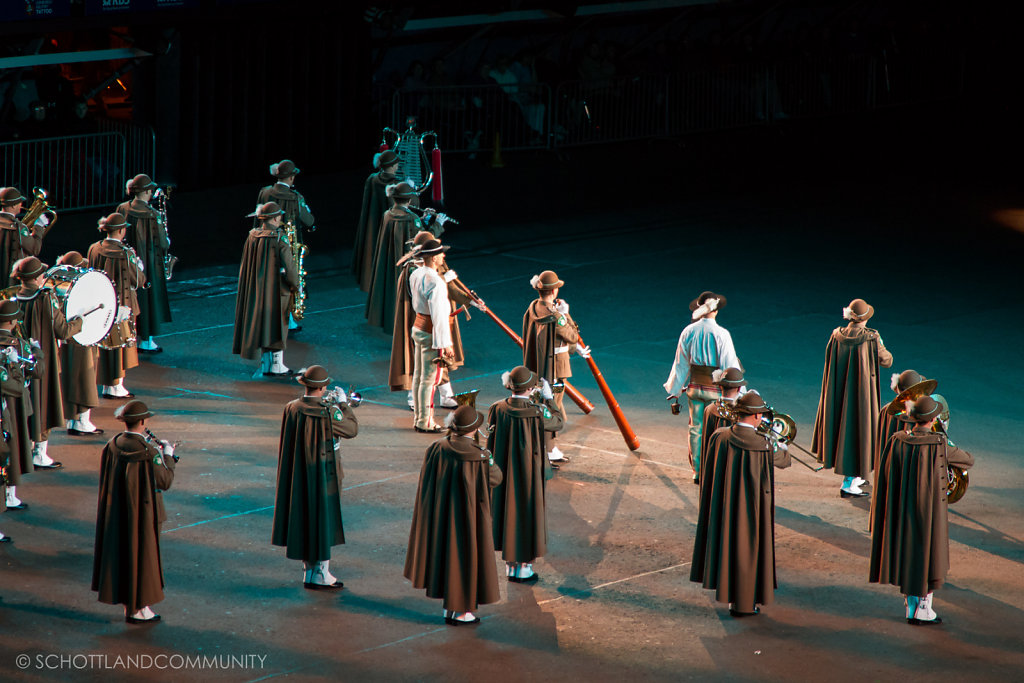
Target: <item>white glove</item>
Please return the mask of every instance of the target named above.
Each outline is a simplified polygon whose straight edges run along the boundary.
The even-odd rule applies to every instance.
[[[577,343],[576,347],[578,355],[584,358],[589,358],[591,354],[590,346],[585,346],[581,344]]]
[[[436,215],[435,221],[438,225],[442,226],[451,219],[444,213],[441,213]]]
[[[549,382],[546,378],[541,378],[541,395],[543,399],[548,400],[553,400],[553,392],[551,386]]]
[[[486,304],[481,300],[479,301],[475,300],[471,300],[469,304],[482,311],[486,310]]]
[[[165,440],[161,442],[163,455],[166,457],[173,457],[174,453],[174,448],[173,444]]]
[[[36,220],[35,224],[43,227],[47,226],[50,222],[48,216],[44,213]]]
[[[13,359],[18,355],[16,350],[12,347],[4,347],[0,353],[6,358],[7,362],[13,362]]]
[[[563,315],[568,315],[569,311],[569,304],[565,301],[560,299],[556,301],[554,306],[556,311]]]
[[[340,402],[347,402],[347,394],[344,389],[338,387],[336,391],[337,391],[338,398]]]
[[[32,338],[28,341],[30,342],[30,346],[36,349],[40,349],[41,351],[41,345],[39,341],[34,338]]]

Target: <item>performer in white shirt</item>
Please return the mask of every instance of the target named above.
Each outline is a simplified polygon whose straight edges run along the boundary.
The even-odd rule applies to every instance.
[[[735,351],[730,333],[716,322],[718,311],[728,303],[724,296],[706,290],[690,303],[693,322],[684,329],[680,336],[673,366],[664,387],[669,395],[669,400],[678,399],[685,390],[689,406],[689,460],[694,472],[694,481],[698,480],[700,468],[700,449],[704,410],[708,404],[722,396],[722,388],[714,383],[713,371],[731,368],[743,369]]]
[[[447,285],[438,270],[443,261],[443,252],[450,248],[433,239],[424,243],[419,253],[423,260],[423,266],[414,270],[409,277],[409,285],[412,297],[412,305],[416,315],[411,331],[414,347],[414,367],[412,381],[412,388],[414,399],[414,429],[418,432],[439,433],[444,429],[433,420],[433,401],[434,387],[440,383],[442,372],[441,364],[433,361],[437,358],[454,359],[450,320],[451,310]]]

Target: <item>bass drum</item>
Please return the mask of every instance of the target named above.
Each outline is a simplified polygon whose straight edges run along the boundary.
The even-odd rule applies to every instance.
[[[115,320],[117,309],[116,291],[112,282],[103,271],[60,265],[49,269],[43,286],[52,290],[57,300],[61,303],[65,317],[69,319],[79,316],[83,317],[83,329],[72,337],[83,346],[94,346],[107,335]]]

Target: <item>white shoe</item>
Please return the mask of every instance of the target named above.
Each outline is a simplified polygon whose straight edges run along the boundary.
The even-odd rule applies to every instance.
[[[155,342],[151,336],[150,338],[144,341],[139,342],[137,346],[140,349],[148,351],[154,351],[160,348]]]
[[[564,455],[556,445],[547,453],[549,461],[553,462],[557,462],[566,460]]]
[[[269,369],[265,374],[269,373],[271,375],[284,375],[291,374],[290,370],[283,362],[283,351],[279,350],[272,352],[272,357]]]
[[[453,390],[450,382],[444,384],[438,385],[439,400],[437,404],[440,408],[452,409],[457,408],[458,404],[455,400]]]
[[[127,398],[130,392],[123,386],[123,380],[114,385],[103,387],[103,395],[118,398]]]
[[[7,488],[6,503],[7,508],[14,508],[22,504],[22,501],[15,495],[14,490],[15,487],[9,487]]]
[[[407,393],[407,403],[410,410],[415,410],[415,402],[412,390]]]
[[[869,482],[865,479],[858,477],[854,477],[852,483],[854,487],[859,487]]]

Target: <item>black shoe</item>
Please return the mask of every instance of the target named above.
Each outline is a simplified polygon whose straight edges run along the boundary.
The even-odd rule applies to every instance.
[[[730,607],[729,611],[730,615],[736,618],[740,618],[758,615],[760,612],[759,607],[755,606],[753,612],[744,612],[738,611]]]
[[[63,468],[62,462],[58,461],[54,461],[48,465],[33,465],[33,470],[55,470]]]
[[[69,428],[67,430],[68,435],[77,436],[99,435],[104,433],[104,429],[98,428],[93,431],[85,431]]]
[[[163,347],[158,347],[154,349],[149,349],[138,347],[137,348],[138,353],[145,354],[158,354],[164,351]]]
[[[941,617],[936,616],[935,620],[922,620],[914,618],[907,618],[907,623],[913,625],[918,626],[937,625],[942,623]]]
[[[295,374],[290,370],[283,372],[272,372],[268,371],[262,373],[264,377],[291,377]]]
[[[692,480],[695,485],[699,485],[700,483],[700,479],[698,474],[694,474],[692,478]]]
[[[560,466],[559,461],[549,461],[549,464],[552,470],[560,470]]]
[[[18,503],[20,504],[14,506],[8,505],[6,507],[7,511],[18,510],[24,510],[28,509],[29,505],[23,502]]]
[[[436,426],[432,428],[426,429],[421,428],[417,426],[413,426],[415,431],[421,433],[430,433],[435,434],[442,433],[444,430],[441,426]]]
[[[156,614],[152,617],[147,619],[143,619],[137,618],[130,616],[126,616],[125,619],[126,623],[133,624],[149,624],[159,622],[161,619],[160,615]]]
[[[6,535],[1,538],[0,539],[0,543],[9,543],[13,542],[13,538],[8,535]]]
[[[869,493],[863,491],[859,493],[855,493],[846,491],[841,489],[840,493],[842,498],[858,498],[865,497],[869,496]]]
[[[130,392],[125,395],[121,396],[113,395],[105,392],[101,394],[101,398],[113,400],[125,400],[130,399],[135,397],[135,394]]]
[[[511,576],[507,577],[509,582],[520,583],[536,583],[539,579],[539,575],[535,571],[531,576],[526,578],[522,578]]]
[[[550,460],[549,458],[549,462],[561,464],[566,464],[572,461],[569,457],[563,456],[563,457],[556,460]]]
[[[344,584],[340,581],[336,581],[332,584],[319,584],[311,582],[304,582],[303,584],[304,588],[312,590],[338,590],[343,588]]]
[[[290,327],[288,330],[289,334],[295,333],[299,332],[303,330],[303,325],[299,325],[293,328]]]
[[[464,621],[445,616],[445,624],[460,626],[461,625],[471,625],[480,623],[481,619],[475,616],[473,620]]]

